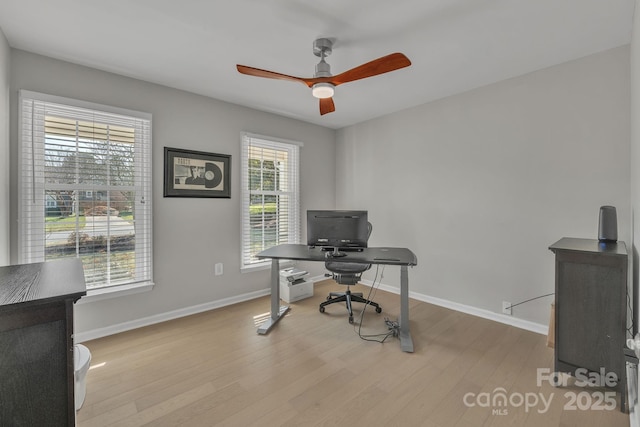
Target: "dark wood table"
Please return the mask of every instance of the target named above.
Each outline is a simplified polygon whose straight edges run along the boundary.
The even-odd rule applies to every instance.
[[[600,379],[604,376],[615,374],[616,378],[615,383],[607,385],[620,393],[620,408],[624,413],[626,402],[626,364],[624,351],[626,342],[628,254],[624,242],[613,242],[607,243],[592,239],[568,238],[564,237],[548,248],[555,253],[555,280],[555,331],[554,364],[555,372],[566,372],[583,378],[592,375]]]
[[[75,426],[73,338],[73,303],[87,293],[82,264],[78,258],[46,262],[0,267],[0,425],[23,426]]]

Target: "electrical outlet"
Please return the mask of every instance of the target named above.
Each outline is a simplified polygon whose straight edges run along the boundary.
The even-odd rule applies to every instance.
[[[223,264],[221,263],[216,263],[215,266],[215,275],[218,276],[223,274]]]
[[[512,315],[512,305],[510,302],[504,301],[502,303],[502,313],[508,315]]]

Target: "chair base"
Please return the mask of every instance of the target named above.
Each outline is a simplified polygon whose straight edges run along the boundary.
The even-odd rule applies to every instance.
[[[328,305],[340,302],[345,302],[349,315],[349,324],[354,322],[352,307],[352,302],[358,302],[374,306],[377,313],[382,313],[382,308],[377,303],[364,298],[362,293],[352,293],[349,289],[345,292],[331,292],[326,301],[321,303],[319,307],[319,311],[324,314],[326,305]]]

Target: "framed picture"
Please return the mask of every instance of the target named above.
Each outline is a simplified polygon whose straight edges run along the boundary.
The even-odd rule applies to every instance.
[[[188,197],[211,198],[230,198],[230,180],[231,156],[227,155],[165,147],[164,152],[164,197]]]

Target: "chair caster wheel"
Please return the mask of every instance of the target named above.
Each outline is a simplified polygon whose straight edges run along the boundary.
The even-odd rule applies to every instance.
[[[324,306],[320,306],[322,307],[319,307],[319,311],[322,313],[326,312],[325,311],[325,307]]]
[[[382,312],[382,308],[380,307],[376,307],[375,309],[376,313],[380,313]]]
[[[348,318],[350,324],[353,324],[354,323],[354,319],[353,316],[350,316],[349,319]]]
[[[327,296],[326,299],[328,301],[332,299],[332,297],[331,296]]]

